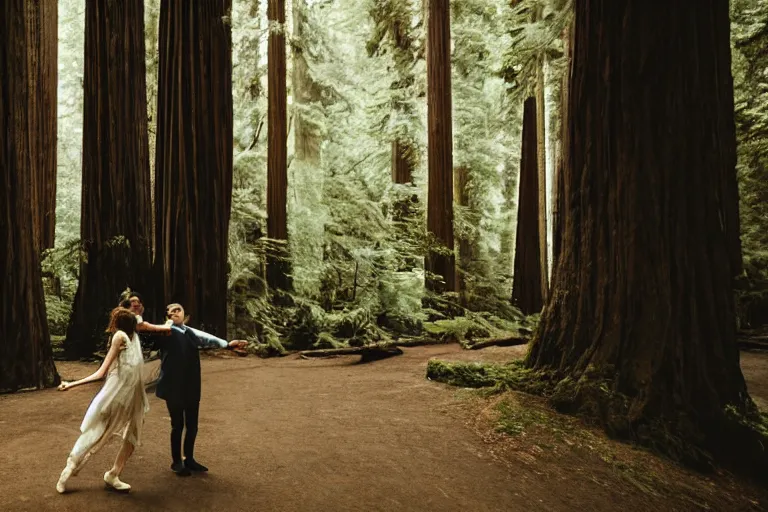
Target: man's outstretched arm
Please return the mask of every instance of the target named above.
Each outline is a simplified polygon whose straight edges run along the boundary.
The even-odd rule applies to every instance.
[[[247,346],[247,341],[241,340],[233,340],[228,342],[225,340],[200,330],[187,326],[185,326],[194,336],[197,340],[199,346],[203,348],[243,348]]]
[[[187,326],[185,327],[192,332],[197,337],[199,341],[199,345],[204,348],[226,348],[230,345],[226,340],[224,340],[206,332]]]

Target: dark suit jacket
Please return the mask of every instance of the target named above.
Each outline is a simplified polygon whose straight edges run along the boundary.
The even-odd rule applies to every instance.
[[[171,326],[171,336],[155,336],[155,347],[160,350],[161,360],[160,376],[157,384],[156,395],[170,404],[177,405],[192,405],[200,402],[201,390],[201,376],[200,361],[198,349],[203,345],[198,337],[189,329],[183,330],[175,326]]]

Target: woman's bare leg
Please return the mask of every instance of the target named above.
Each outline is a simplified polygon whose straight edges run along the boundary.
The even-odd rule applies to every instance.
[[[127,461],[133,453],[135,447],[130,441],[124,440],[121,448],[117,455],[113,467],[109,472],[116,476],[122,475],[121,474]]]

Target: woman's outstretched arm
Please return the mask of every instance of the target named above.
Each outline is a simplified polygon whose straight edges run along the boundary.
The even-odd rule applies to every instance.
[[[145,333],[166,335],[170,335],[171,330],[169,325],[156,325],[143,321],[138,324],[136,330],[141,333]]]
[[[62,382],[58,388],[58,389],[63,391],[75,386],[100,380],[105,377],[110,366],[124,346],[128,336],[123,333],[123,336],[113,336],[112,342],[109,350],[104,360],[98,370],[89,376],[79,380],[71,382]]]

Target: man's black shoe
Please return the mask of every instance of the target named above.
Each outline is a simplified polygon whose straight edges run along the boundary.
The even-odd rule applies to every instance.
[[[171,470],[178,476],[191,476],[191,471],[180,461],[174,462],[171,466]]]
[[[186,458],[184,462],[185,467],[192,471],[199,472],[207,472],[208,468],[191,458]]]

